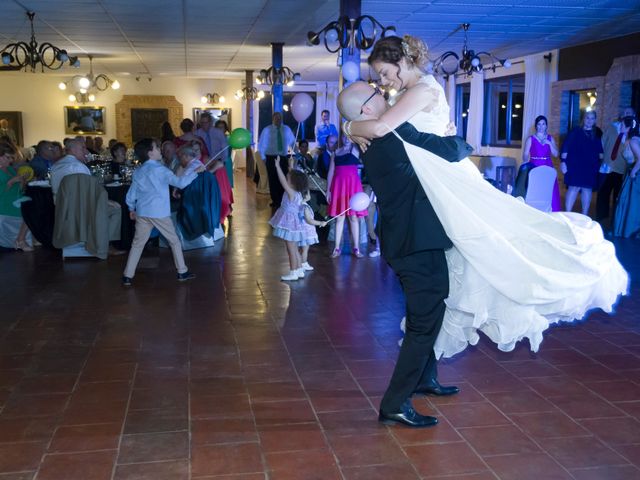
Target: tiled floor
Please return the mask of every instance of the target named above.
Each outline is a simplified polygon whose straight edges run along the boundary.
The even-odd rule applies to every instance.
[[[39,250],[32,254],[0,253],[0,480],[189,479],[367,479],[499,479],[640,479],[640,315],[637,282],[630,298],[623,299],[615,317],[595,313],[585,324],[551,329],[536,356],[523,345],[511,353],[502,353],[486,342],[441,365],[441,381],[460,385],[462,394],[449,398],[416,399],[417,409],[440,418],[438,427],[422,430],[380,426],[376,420],[378,402],[394,365],[403,301],[397,281],[382,259],[327,258],[328,247],[314,247],[310,261],[317,269],[304,280],[288,285],[278,280],[287,267],[284,247],[269,235],[267,198],[256,199],[253,188],[238,174],[235,209],[229,236],[218,248],[187,253],[187,262],[199,278],[187,284],[177,284],[168,252],[151,251],[129,290],[118,285],[124,259],[62,261],[52,252]],[[632,274],[640,274],[640,242],[619,242],[619,255]]]

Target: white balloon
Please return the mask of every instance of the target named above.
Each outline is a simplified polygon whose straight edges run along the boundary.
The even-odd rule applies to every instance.
[[[331,29],[326,32],[325,37],[328,43],[332,43],[337,42],[338,38],[338,33],[335,29]]]
[[[363,211],[367,209],[370,203],[370,198],[366,193],[362,192],[356,192],[350,199],[349,205],[352,210],[357,211]]]
[[[360,66],[352,61],[346,61],[342,66],[342,75],[344,79],[350,82],[357,81],[360,77]]]
[[[293,98],[291,102],[291,112],[294,118],[299,122],[303,122],[311,115],[314,106],[314,102],[311,96],[306,93],[297,93]]]

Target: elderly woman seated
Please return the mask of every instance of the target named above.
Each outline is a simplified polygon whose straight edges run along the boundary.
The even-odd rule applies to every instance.
[[[20,207],[16,205],[16,201],[22,197],[22,189],[26,181],[28,171],[20,175],[12,165],[16,158],[17,153],[16,149],[12,144],[4,142],[0,142],[0,246],[7,248],[12,248],[23,251],[32,251],[33,247],[27,242],[27,236],[28,230],[26,225],[22,219]]]

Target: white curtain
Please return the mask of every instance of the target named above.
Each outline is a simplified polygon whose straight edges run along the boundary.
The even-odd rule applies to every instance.
[[[446,96],[450,111],[450,121],[454,123],[456,122],[456,84],[455,75],[450,75],[446,82],[445,89]]]
[[[548,116],[551,77],[550,72],[550,63],[544,58],[543,54],[538,54],[524,57],[525,71],[525,79],[523,135],[523,140],[533,133],[535,128],[534,124],[535,118],[539,115],[543,115]]]
[[[474,73],[471,80],[470,91],[470,100],[466,141],[474,148],[477,154],[481,149],[483,122],[484,96],[484,77],[483,73]]]

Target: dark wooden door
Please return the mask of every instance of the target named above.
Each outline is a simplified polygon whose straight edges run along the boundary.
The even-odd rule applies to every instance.
[[[151,137],[160,138],[161,129],[161,124],[166,121],[168,121],[168,109],[157,109],[135,108],[131,110],[132,139],[134,143],[144,138]]]

